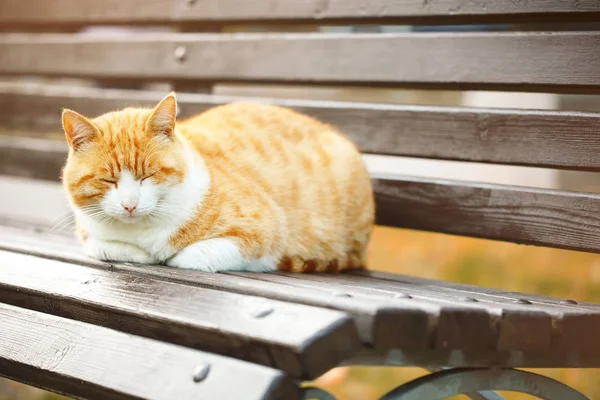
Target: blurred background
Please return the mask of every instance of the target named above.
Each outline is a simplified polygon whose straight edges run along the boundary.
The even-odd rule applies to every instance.
[[[438,234],[376,227],[370,249],[370,269],[510,290],[527,292],[591,302],[600,302],[600,255],[525,246]],[[427,91],[356,87],[267,86],[243,84],[215,84],[211,89],[214,94],[282,98],[477,107],[554,109],[588,111],[600,111],[600,96],[535,93],[514,93],[431,90]],[[522,167],[511,167],[364,155],[369,169],[375,172],[401,171],[408,175],[596,192],[600,192],[600,180],[597,174]],[[315,384],[325,387],[341,400],[373,400],[397,385],[425,374],[424,370],[412,368],[347,367],[334,370],[319,379]],[[40,193],[62,193],[59,184],[46,182],[25,183],[0,175],[0,212],[8,210],[26,215],[33,206],[43,211],[51,220],[67,211],[65,201],[43,201]],[[320,32],[334,34],[340,32],[365,32],[378,33],[438,30],[509,30],[515,27],[499,26],[440,27],[380,26],[255,26],[233,25],[223,29],[228,32]],[[592,399],[600,399],[600,370],[535,370],[571,385]],[[65,79],[28,79],[24,83],[129,88],[138,88],[167,91],[174,87],[164,82],[149,83],[106,82]],[[40,390],[6,380],[0,380],[0,400],[26,399],[45,400],[61,398]],[[169,30],[165,28],[95,27],[82,30],[80,35],[127,35]],[[60,129],[48,130],[1,128],[0,134],[63,138]],[[188,84],[175,90],[187,92],[203,92],[205,88]],[[587,24],[579,26],[563,26],[565,30],[578,29],[595,30],[598,26]],[[508,399],[523,399],[527,397],[505,393]]]

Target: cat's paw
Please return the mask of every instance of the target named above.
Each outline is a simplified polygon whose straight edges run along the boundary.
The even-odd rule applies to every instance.
[[[85,245],[85,251],[89,256],[103,261],[124,262],[129,262],[143,264],[158,264],[158,261],[150,254],[144,250],[134,245],[128,243],[115,241],[106,241],[89,238],[87,239]]]
[[[248,260],[244,259],[238,247],[233,240],[226,238],[214,238],[194,243],[183,249],[165,262],[169,266],[185,269],[190,269],[208,272],[239,271],[264,272],[270,272],[276,269],[275,264],[272,260],[265,258],[258,260]]]

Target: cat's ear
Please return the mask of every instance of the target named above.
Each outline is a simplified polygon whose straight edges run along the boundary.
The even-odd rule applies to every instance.
[[[80,149],[82,145],[91,140],[99,134],[98,128],[97,128],[92,121],[74,111],[65,108],[62,113],[62,123],[68,144],[72,149],[76,151]]]
[[[177,111],[177,104],[175,94],[172,92],[162,99],[154,109],[147,121],[146,126],[147,131],[155,135],[160,134],[165,135],[171,139],[174,131]]]

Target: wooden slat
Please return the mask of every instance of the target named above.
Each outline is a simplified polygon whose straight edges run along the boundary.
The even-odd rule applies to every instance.
[[[403,178],[398,180],[374,179],[373,183],[377,201],[377,223],[385,225],[507,241],[523,244],[538,245],[600,253],[600,195],[596,194],[493,185],[465,183],[412,178]]]
[[[241,273],[224,275],[192,273],[188,271],[114,264],[113,268],[192,285],[198,285],[217,289],[342,310],[352,314],[361,332],[366,332],[365,326],[375,334],[362,336],[367,345],[381,349],[398,348],[405,350],[458,349],[466,351],[520,351],[534,354],[539,352],[556,353],[554,360],[563,360],[561,354],[585,351],[600,351],[597,341],[581,341],[582,336],[594,336],[600,328],[600,305],[584,304],[579,305],[563,304],[559,300],[540,296],[532,300],[533,304],[521,304],[516,301],[528,295],[514,294],[521,297],[506,297],[489,295],[487,289],[471,287],[469,291],[447,289],[444,282],[390,274],[385,277],[338,275],[259,274]],[[82,256],[73,240],[37,232],[26,233],[22,230],[0,227],[0,248],[87,265],[101,266],[102,264]],[[573,334],[583,323],[588,325],[585,333]]]
[[[348,297],[333,289],[295,287],[292,291],[288,285],[246,278],[159,267],[113,264],[112,269],[132,273],[140,273],[160,279],[210,288],[327,308],[332,308],[349,313],[353,317],[363,342],[368,346],[382,348],[425,349],[440,341],[432,340],[433,336],[448,330],[436,328],[437,317],[441,314],[451,317],[456,311],[452,308],[440,309],[440,305],[433,302],[423,301],[419,303],[400,298],[371,298],[363,296]],[[0,249],[96,267],[106,268],[105,264],[88,258],[81,254],[80,246],[76,245],[71,238],[64,238],[39,232],[28,232],[7,227],[0,227]],[[455,346],[456,342],[448,342],[447,346]]]
[[[253,100],[290,107],[336,126],[358,145],[362,152],[414,157],[585,170],[600,170],[600,138],[597,133],[600,125],[600,113],[588,113],[439,107],[266,99]],[[130,106],[151,106],[163,97],[164,93],[148,91],[135,91],[40,85],[26,85],[0,83],[0,127],[43,132],[56,132],[61,139],[60,108],[72,108],[85,115],[93,116]],[[43,179],[55,179],[63,159],[66,146],[22,139],[4,139],[0,137],[0,169],[3,173],[24,176],[36,176]],[[214,96],[180,93],[178,99],[182,118],[194,115],[214,106],[241,100],[237,97]]]
[[[377,224],[522,243],[600,253],[600,195],[595,194],[493,185],[465,183],[412,178],[402,178],[386,179],[382,178],[373,181],[377,204]],[[35,153],[23,158],[7,156],[7,162],[0,162],[0,173],[16,172],[28,177],[57,178],[65,155],[51,158],[52,162],[44,161],[44,169],[40,169],[34,160],[29,166],[22,163],[22,159],[35,160]],[[23,142],[39,143],[40,139],[22,139]],[[13,152],[0,146],[0,155]]]
[[[468,23],[539,22],[552,20],[562,22],[587,20],[598,17],[600,7],[596,1],[586,0],[571,2],[556,0],[517,2],[509,0],[446,0],[431,2],[419,0],[379,0],[375,2],[358,0],[297,0],[293,1],[275,0],[258,2],[251,0],[206,0],[200,1],[168,0],[155,0],[151,2],[140,0],[121,1],[117,0],[106,0],[99,2],[92,0],[25,0],[17,2],[7,1],[0,3],[0,23],[5,24],[109,24],[203,22],[230,21],[293,22],[333,23],[337,22],[404,23],[418,24],[423,23],[463,24]]]
[[[359,274],[331,276],[294,275],[297,279],[312,285],[326,285],[351,292],[369,292],[373,295],[393,295],[399,293],[408,294],[417,299],[430,298],[455,304],[463,302],[473,305],[475,309],[487,310],[490,314],[499,316],[494,322],[497,328],[496,348],[503,350],[514,350],[518,348],[534,351],[584,352],[589,351],[600,352],[600,345],[597,340],[600,330],[600,305],[588,303],[574,304],[543,296],[527,299],[528,295],[515,293],[511,296],[490,295],[485,289],[471,286],[470,290],[456,290],[444,282],[401,275],[368,272]],[[471,340],[480,340],[476,334]],[[494,308],[500,309],[499,314]]]
[[[288,82],[435,88],[482,89],[588,92],[600,89],[600,57],[595,56],[600,44],[600,33],[531,33],[523,33],[343,34],[163,34],[128,36],[80,36],[65,34],[8,34],[0,36],[0,74],[93,77],[99,78],[224,81]],[[173,55],[178,47],[185,47],[185,57],[181,59]]]
[[[197,398],[238,400],[242,392],[244,399],[266,400],[275,399],[300,399],[296,386],[280,372],[272,369],[216,355],[130,335],[109,329],[0,303],[0,375],[21,382],[71,396],[93,399],[187,399]],[[206,379],[200,382],[193,382],[194,370],[205,363],[210,368]]]
[[[49,180],[58,180],[67,155],[67,148],[66,144],[60,141],[27,138],[0,136],[0,174],[5,175],[16,176]]]
[[[92,268],[0,250],[0,302],[11,304],[170,342],[241,359],[281,369],[295,376],[315,378],[358,350],[359,343],[356,331],[349,317],[340,312],[225,292],[182,285],[123,272],[114,272],[107,269]]]

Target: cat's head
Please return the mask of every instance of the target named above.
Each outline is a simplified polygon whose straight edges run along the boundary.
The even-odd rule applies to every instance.
[[[165,199],[174,186],[181,184],[186,172],[186,163],[182,143],[175,133],[176,100],[172,92],[153,109],[131,108],[105,114],[91,120],[71,110],[64,110],[62,116],[63,127],[70,149],[69,156],[63,172],[63,182],[72,204],[85,214],[99,221],[109,221],[119,220],[126,223],[146,222],[165,215]]]

